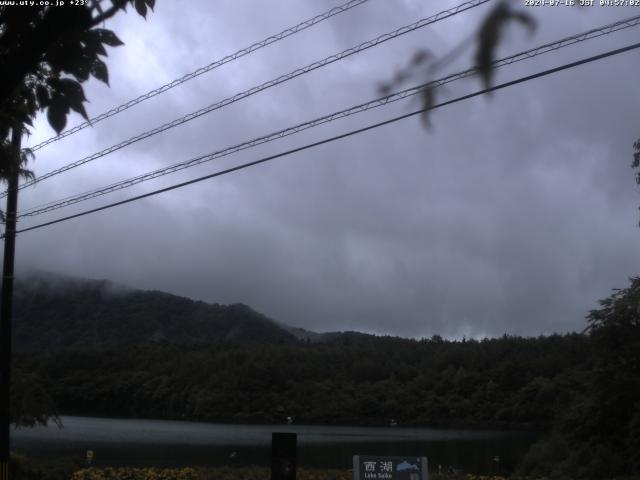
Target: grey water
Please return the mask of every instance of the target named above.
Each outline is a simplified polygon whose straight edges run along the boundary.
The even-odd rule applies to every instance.
[[[13,430],[11,434],[12,450],[35,460],[49,460],[63,458],[85,459],[87,450],[93,450],[93,466],[181,467],[186,466],[271,466],[271,432],[296,432],[298,440],[298,466],[308,468],[350,469],[353,455],[396,455],[427,456],[431,471],[437,471],[439,465],[444,471],[450,467],[464,471],[482,474],[510,474],[540,434],[525,432],[426,428],[281,425],[240,425],[158,420],[93,418],[87,417],[62,416],[63,429],[53,426]]]

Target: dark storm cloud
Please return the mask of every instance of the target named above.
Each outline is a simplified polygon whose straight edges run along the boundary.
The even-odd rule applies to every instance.
[[[18,263],[70,274],[111,279],[136,287],[160,289],[212,302],[244,302],[278,320],[315,330],[353,329],[410,336],[441,334],[457,337],[581,330],[588,309],[638,271],[636,192],[631,171],[631,144],[640,133],[637,115],[640,99],[631,84],[638,74],[638,54],[632,53],[433,112],[433,130],[428,130],[415,118],[265,165],[78,220],[19,235]],[[379,82],[391,78],[417,48],[426,46],[435,52],[447,51],[473,30],[483,13],[476,10],[312,73],[112,155],[25,192],[20,202],[27,206],[101,185],[273,131],[374,97]],[[339,3],[291,2],[270,3],[208,2],[181,4],[161,1],[147,23],[129,14],[112,25],[128,45],[110,53],[111,89],[90,85],[91,112],[96,113]],[[350,12],[220,69],[42,151],[34,167],[40,173],[328,55],[436,12],[430,3],[372,1]],[[623,12],[597,7],[593,10],[535,11],[541,25],[533,38],[514,28],[500,52],[507,54],[626,16]],[[243,153],[220,162],[219,167],[251,160],[417,108],[418,103],[391,106]],[[495,81],[513,78],[628,43],[638,33],[634,30],[504,69]],[[216,170],[215,165],[206,165],[138,187],[137,193]],[[451,85],[440,93],[442,100],[480,88],[479,81]],[[40,121],[33,143],[51,133]],[[467,65],[472,53],[468,51],[457,63]],[[112,199],[125,198],[134,192],[115,193]]]

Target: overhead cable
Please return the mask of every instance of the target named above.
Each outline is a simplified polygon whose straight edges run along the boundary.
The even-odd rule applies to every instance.
[[[33,185],[51,177],[82,165],[107,155],[142,140],[150,137],[219,109],[255,94],[330,64],[418,29],[427,26],[488,2],[492,0],[470,0],[455,7],[438,13],[432,16],[402,27],[392,32],[387,33],[348,49],[320,60],[232,96],[138,135],[86,157],[39,176],[20,185],[20,189]],[[6,190],[0,197],[6,196]]]
[[[640,42],[631,45],[540,72],[487,88],[434,105],[430,107],[421,109],[361,128],[328,138],[283,152],[230,168],[140,195],[57,219],[17,230],[16,233],[22,233],[42,228],[136,201],[224,175],[241,170],[279,158],[368,131],[386,125],[438,108],[460,102],[475,97],[552,74],[581,65],[640,48]],[[4,238],[4,233],[0,238]]]
[[[34,152],[45,146],[75,133],[89,126],[93,126],[97,123],[124,111],[134,106],[208,72],[283,39],[300,32],[334,16],[340,14],[364,3],[370,0],[350,0],[341,5],[266,38],[247,47],[241,49],[220,59],[214,61],[183,76],[98,115],[74,127],[44,141],[30,148]]]
[[[117,182],[112,184],[36,206],[19,213],[18,218],[30,217],[42,214],[84,201],[101,196],[159,177],[207,162],[284,137],[289,136],[325,123],[383,106],[421,93],[426,87],[438,87],[476,74],[478,69],[473,68],[421,85],[412,87],[302,123],[210,153]],[[566,47],[581,42],[640,24],[640,15],[628,19],[584,32],[552,42],[497,60],[492,63],[492,68],[498,68]]]

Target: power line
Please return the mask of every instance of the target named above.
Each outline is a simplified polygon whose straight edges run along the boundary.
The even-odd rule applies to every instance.
[[[457,80],[471,76],[477,73],[476,67],[421,85],[413,87],[361,104],[290,127],[204,155],[102,187],[33,207],[19,213],[18,218],[30,217],[42,214],[77,203],[108,194],[140,183],[185,169],[281,138],[342,118],[386,105],[404,99],[422,92],[425,87],[438,87]],[[555,41],[492,62],[493,69],[521,61],[571,45],[640,24],[640,15],[633,17]]]
[[[424,108],[358,129],[312,143],[253,161],[177,184],[140,195],[68,216],[15,231],[17,233],[22,233],[52,225],[143,199],[237,171],[325,144],[364,132],[408,118],[431,110],[449,105],[491,92],[549,75],[554,73],[640,48],[640,42],[631,45],[540,72],[487,88],[434,105],[428,108]],[[5,238],[3,234],[0,238]]]
[[[98,115],[56,136],[50,138],[32,147],[33,152],[45,146],[75,133],[89,126],[93,126],[97,123],[124,111],[138,104],[208,72],[283,39],[300,32],[334,16],[340,14],[364,3],[370,0],[350,0],[343,4],[271,36],[226,56],[196,70],[133,99]]]
[[[91,155],[44,174],[37,178],[26,182],[20,185],[19,189],[36,184],[46,179],[107,155],[132,144],[187,122],[267,89],[275,86],[365,50],[383,43],[387,41],[437,22],[488,2],[492,0],[470,0],[450,9],[438,13],[432,16],[402,27],[392,32],[387,33],[348,49],[320,60],[232,96],[143,133]],[[6,190],[0,197],[6,196]]]

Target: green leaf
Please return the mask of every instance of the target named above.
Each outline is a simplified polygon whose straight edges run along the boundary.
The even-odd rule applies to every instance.
[[[426,127],[431,127],[430,118],[429,120],[430,109],[434,106],[435,102],[435,98],[436,88],[434,85],[429,85],[422,91],[422,103],[425,110],[422,115],[423,121]]]
[[[96,32],[97,38],[103,43],[109,46],[114,47],[119,46],[124,44],[115,34],[115,33],[109,30],[105,29],[95,29],[94,32]]]
[[[495,6],[487,16],[481,26],[478,32],[478,45],[475,56],[475,61],[476,67],[486,87],[490,86],[492,82],[493,70],[492,65],[498,45],[502,37],[503,32],[505,28],[510,21],[514,20],[528,27],[531,32],[535,29],[535,21],[529,14],[523,11],[514,11],[506,1],[502,1]]]
[[[44,59],[51,67],[56,72],[65,71],[67,72],[74,68],[74,66],[83,55],[83,49],[81,43],[74,39],[73,41],[63,42],[59,42],[49,48],[45,55]]]
[[[56,88],[66,97],[72,99],[73,102],[81,102],[86,100],[82,86],[76,81],[72,79],[68,78],[59,79],[56,83]]]
[[[31,127],[33,127],[33,123],[31,117],[28,115],[23,115],[22,120],[23,123],[30,126]]]
[[[145,2],[145,0],[134,0],[134,5],[137,12],[146,19],[147,10],[147,6]]]
[[[109,86],[108,70],[106,65],[103,61],[96,59],[93,64],[91,70],[91,74],[97,79],[103,82]]]
[[[47,88],[43,85],[38,85],[36,88],[36,97],[38,101],[39,106],[41,109],[47,106],[50,100],[49,92]]]
[[[36,99],[34,91],[30,88],[26,88],[23,96],[25,103],[25,107],[27,116],[30,116],[31,114],[35,114],[37,107],[36,103]]]
[[[72,109],[79,114],[86,120],[88,121],[89,119],[88,115],[82,103],[78,103],[80,104],[70,104],[70,108]]]
[[[87,51],[83,50],[77,53],[79,54],[72,60],[67,67],[62,70],[65,72],[71,74],[76,77],[79,81],[83,82],[87,80],[89,76],[91,65],[94,59],[98,57],[94,54],[90,55]]]
[[[108,56],[107,52],[102,43],[100,39],[100,35],[94,30],[91,30],[86,32],[83,38],[83,41],[86,47],[90,54],[95,55],[99,55]]]
[[[59,102],[53,102],[49,107],[47,113],[47,118],[52,128],[59,134],[64,130],[67,120],[68,106],[67,108]]]
[[[57,89],[57,93],[59,92],[61,96],[56,96],[56,102],[64,103],[67,107],[72,109],[88,120],[88,116],[84,108],[83,103],[86,99],[82,86],[73,79],[65,78],[57,81],[56,83]]]
[[[88,116],[86,112],[83,104],[83,100],[79,97],[75,96],[69,97],[64,96],[67,103],[68,107],[75,111],[81,115],[87,120]]]
[[[92,62],[97,56],[96,52],[82,45],[82,41],[77,41],[71,42],[67,45],[61,44],[50,50],[46,59],[50,64],[54,71],[67,73],[72,75],[82,82],[88,79]]]

